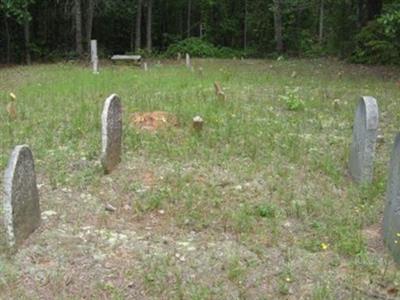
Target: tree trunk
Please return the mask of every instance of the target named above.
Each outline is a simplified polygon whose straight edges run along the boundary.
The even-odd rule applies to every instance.
[[[29,66],[31,63],[30,44],[30,22],[28,18],[26,18],[24,22],[24,30],[25,48],[26,62]]]
[[[81,4],[81,0],[75,0],[74,3],[75,23],[75,37],[76,47],[76,51],[79,57],[81,57],[83,53],[82,36],[82,17]]]
[[[279,54],[283,52],[283,42],[282,33],[283,29],[282,28],[282,0],[274,0],[274,26],[275,34],[276,50]]]
[[[383,0],[368,0],[367,3],[367,21],[370,21],[374,19],[381,14],[383,5]]]
[[[10,59],[11,53],[10,46],[11,40],[9,27],[8,18],[6,15],[4,18],[5,31],[6,47],[6,63],[8,64],[10,63]]]
[[[191,15],[192,1],[190,0],[188,0],[187,17],[187,38],[189,38],[191,34]]]
[[[136,28],[135,45],[135,51],[138,52],[141,48],[141,29],[142,11],[142,0],[138,0],[137,3],[138,7],[137,5],[136,23]]]
[[[152,50],[152,0],[148,0],[147,7],[147,26],[146,30],[147,38],[147,50],[150,54]]]
[[[248,4],[247,0],[245,0],[244,5],[244,11],[245,9],[244,17],[244,50],[248,49],[247,48],[247,29],[248,10],[247,4]]]
[[[323,41],[324,31],[324,0],[320,0],[320,8],[319,25],[319,42],[321,45]]]
[[[363,15],[364,9],[364,0],[358,0],[357,3],[357,8],[356,12],[357,16],[357,27],[360,31],[361,28],[364,24],[364,13]]]
[[[88,0],[87,14],[86,25],[86,43],[88,52],[90,52],[90,45],[92,37],[93,24],[95,5],[95,0]]]

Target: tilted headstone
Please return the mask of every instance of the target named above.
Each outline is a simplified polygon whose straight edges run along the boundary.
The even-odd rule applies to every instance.
[[[4,181],[4,190],[5,194],[4,203],[4,218],[8,242],[10,247],[18,245],[30,235],[33,231],[39,227],[41,218],[39,200],[33,156],[31,151],[27,145],[19,145],[13,151],[8,166],[5,172]]]
[[[91,40],[91,61],[93,65],[93,72],[94,74],[98,74],[98,63],[97,46],[97,40]]]
[[[375,98],[367,96],[360,99],[356,112],[355,117],[353,131],[353,138],[350,151],[349,167],[351,175],[356,182],[363,183],[370,183],[373,178],[373,167],[379,120],[379,112],[377,102]]]
[[[187,52],[186,54],[186,67],[191,68],[191,65],[190,56]]]
[[[386,202],[385,206],[383,227],[384,233],[384,243],[387,245],[395,260],[400,263],[400,133],[396,137],[394,147],[392,152],[389,170],[389,174],[386,197]]]
[[[106,174],[111,172],[114,170],[121,160],[122,134],[122,111],[121,102],[119,98],[115,93],[106,99],[103,110],[102,115],[102,150],[101,159],[102,165]]]

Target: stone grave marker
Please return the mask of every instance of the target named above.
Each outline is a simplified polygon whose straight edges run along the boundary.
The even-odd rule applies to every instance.
[[[353,138],[350,151],[349,167],[351,175],[356,182],[361,183],[370,183],[373,178],[373,167],[379,120],[379,112],[377,102],[375,98],[367,96],[360,99],[356,112],[355,117],[353,131]]]
[[[98,63],[97,46],[97,40],[91,40],[91,60],[93,67],[93,72],[94,74],[98,74],[99,72],[98,67]]]
[[[36,178],[33,155],[28,146],[24,145],[16,146],[12,153],[4,177],[4,219],[7,236],[8,244],[11,248],[17,246],[39,227],[41,218],[38,189],[37,190]]]
[[[400,134],[397,134],[391,158],[389,169],[389,175],[387,187],[386,200],[383,225],[384,241],[396,261],[400,264]]]
[[[103,110],[102,115],[102,147],[101,162],[105,172],[107,174],[114,170],[121,160],[122,134],[122,110],[120,98],[115,94],[112,95],[106,99]]]

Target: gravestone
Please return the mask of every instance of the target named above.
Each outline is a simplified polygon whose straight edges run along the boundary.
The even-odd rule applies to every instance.
[[[387,245],[395,260],[400,264],[400,133],[396,137],[394,147],[392,152],[389,170],[389,174],[386,197],[383,226],[384,234],[384,243]]]
[[[373,178],[373,166],[379,119],[379,112],[377,102],[375,98],[366,96],[360,99],[356,112],[355,117],[353,131],[353,138],[350,151],[349,167],[351,175],[356,182],[361,183],[370,183]]]
[[[186,68],[187,66],[190,70],[191,69],[191,65],[190,56],[187,52],[186,54]]]
[[[144,71],[148,72],[146,71],[148,71],[148,66],[146,62],[145,61],[143,65]]]
[[[13,151],[4,176],[4,190],[5,194],[4,203],[4,219],[9,247],[15,247],[28,237],[35,229],[39,227],[41,218],[39,200],[33,156],[31,151],[27,145],[21,145],[16,147]]]
[[[106,174],[110,173],[114,170],[121,160],[122,128],[122,111],[121,102],[119,98],[115,93],[106,99],[103,110],[102,115],[102,149],[101,160],[103,168]]]
[[[98,74],[99,73],[98,68],[98,63],[97,46],[97,40],[91,40],[91,61],[93,65],[93,72],[94,74]]]

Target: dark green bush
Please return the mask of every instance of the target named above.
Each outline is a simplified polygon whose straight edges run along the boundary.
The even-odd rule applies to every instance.
[[[378,20],[370,22],[368,25],[363,28],[356,38],[357,44],[356,49],[351,58],[352,61],[357,63],[378,64],[399,64],[400,60],[400,8],[391,10],[390,13],[383,14]]]
[[[170,45],[165,53],[165,57],[176,57],[178,53],[184,54],[189,53],[193,57],[210,58],[208,57],[219,58],[231,58],[236,57],[238,58],[243,57],[247,57],[250,52],[249,50],[246,54],[243,50],[238,50],[226,47],[216,47],[211,43],[202,39],[193,37],[178,42]]]

